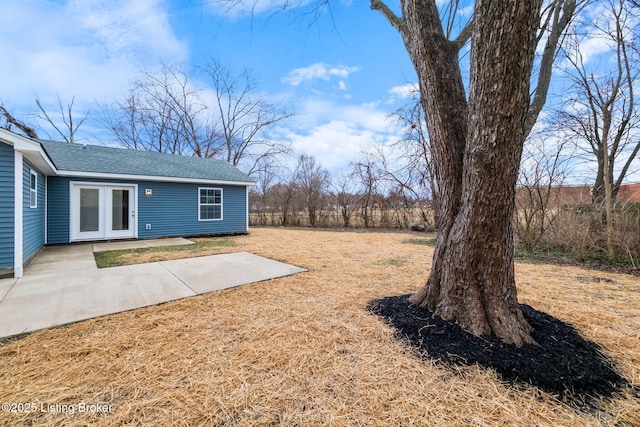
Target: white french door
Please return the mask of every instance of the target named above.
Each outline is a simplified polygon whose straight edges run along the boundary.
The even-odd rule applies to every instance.
[[[105,238],[109,239],[116,238],[130,238],[135,237],[135,229],[134,224],[135,220],[134,199],[135,187],[131,186],[106,186],[105,191],[105,203],[106,207],[105,224]]]
[[[137,187],[133,185],[71,183],[71,241],[117,239],[132,238],[137,237],[135,207]]]

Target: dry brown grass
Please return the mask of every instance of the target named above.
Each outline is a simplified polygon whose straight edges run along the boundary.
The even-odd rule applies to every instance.
[[[429,426],[559,426],[640,425],[640,402],[631,396],[604,403],[602,412],[587,414],[571,408],[533,388],[520,389],[501,382],[493,372],[474,367],[453,369],[419,360],[394,337],[393,329],[364,309],[370,299],[415,291],[422,284],[430,263],[431,247],[402,243],[410,235],[397,233],[357,233],[253,228],[250,235],[235,237],[234,251],[248,251],[309,269],[305,273],[34,333],[22,339],[0,346],[0,402],[38,402],[46,405],[102,402],[112,406],[112,412],[103,415],[52,413],[0,413],[0,425],[234,425],[385,426],[406,425]],[[586,338],[596,341],[618,362],[622,374],[635,385],[640,385],[640,285],[635,277],[564,266],[517,264],[520,301],[575,325]]]

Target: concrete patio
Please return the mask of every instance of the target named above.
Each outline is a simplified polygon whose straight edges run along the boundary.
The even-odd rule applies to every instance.
[[[131,241],[46,247],[25,270],[24,277],[17,279],[0,279],[0,337],[5,337],[161,303],[237,286],[281,277],[306,271],[300,268],[244,252],[98,269],[93,255],[94,251],[192,243],[188,240],[160,239],[147,241]]]

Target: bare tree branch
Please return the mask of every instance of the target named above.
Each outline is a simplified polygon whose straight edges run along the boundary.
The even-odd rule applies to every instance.
[[[201,157],[211,157],[219,155],[221,136],[216,127],[207,118],[208,107],[202,97],[203,89],[193,86],[186,72],[177,65],[163,65],[158,73],[144,72],[131,86],[128,98],[110,107],[102,107],[103,121],[112,131],[118,140],[125,146],[132,149],[165,152],[174,154],[193,155]]]
[[[4,117],[7,123],[6,129],[11,131],[11,125],[16,127],[29,137],[35,139],[39,138],[34,128],[29,126],[18,120],[0,103],[0,112]]]
[[[457,50],[461,50],[464,45],[470,40],[472,34],[474,22],[472,18],[465,26],[460,33],[457,38],[453,41],[453,45],[455,46]]]
[[[401,35],[404,39],[409,37],[408,29],[403,19],[397,16],[383,1],[379,0],[371,0],[371,9],[380,12],[389,22]]]
[[[35,102],[40,112],[36,116],[40,119],[45,121],[50,124],[65,141],[69,143],[74,143],[76,134],[78,129],[86,120],[88,116],[88,112],[76,123],[74,123],[73,108],[75,100],[75,96],[72,97],[71,102],[64,107],[61,99],[59,93],[56,93],[57,104],[65,130],[63,131],[56,122],[49,114],[42,103],[39,97],[36,97]]]
[[[215,60],[210,60],[200,68],[207,75],[214,91],[215,103],[210,112],[212,121],[219,125],[221,135],[224,141],[226,160],[236,166],[242,161],[246,162],[246,170],[249,175],[257,170],[264,159],[289,152],[289,145],[272,137],[267,133],[275,125],[293,116],[295,113],[280,105],[268,102],[266,95],[257,92],[257,84],[250,72],[246,69],[237,74],[233,74],[230,68]]]
[[[576,0],[554,0],[547,11],[547,21],[542,27],[539,34],[539,40],[548,30],[548,35],[540,62],[537,83],[534,95],[529,108],[529,112],[525,124],[525,136],[530,133],[538,118],[547,100],[547,96],[551,80],[553,63],[554,63],[561,44],[560,42],[576,12],[577,8]],[[580,1],[583,5],[586,1]]]
[[[635,19],[631,19],[632,12],[623,0],[607,0],[605,10],[611,15],[599,23],[597,19],[584,25],[589,26],[614,47],[612,56],[615,66],[609,70],[600,69],[590,70],[587,65],[578,39],[574,36],[570,39],[571,43],[564,51],[566,60],[571,66],[568,72],[575,85],[576,95],[570,99],[571,108],[560,112],[559,117],[565,120],[565,126],[579,147],[586,147],[598,164],[593,190],[593,200],[600,203],[606,198],[607,186],[610,186],[612,202],[615,202],[618,190],[640,150],[640,141],[630,133],[640,125],[640,113],[636,107],[634,87],[640,76],[640,56],[637,50],[637,40],[634,36],[640,27]],[[614,174],[617,163],[624,152],[627,156],[616,178]]]

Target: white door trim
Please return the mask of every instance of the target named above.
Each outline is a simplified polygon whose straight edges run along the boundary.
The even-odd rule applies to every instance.
[[[70,242],[98,240],[134,238],[138,238],[138,184],[129,184],[106,182],[92,182],[70,181],[69,185],[70,203],[70,213],[69,217],[70,229]],[[99,230],[95,232],[80,232],[80,188],[98,189],[99,193]],[[130,190],[129,199],[129,206],[130,218],[129,229],[124,231],[117,231],[111,230],[111,190],[116,189]]]

